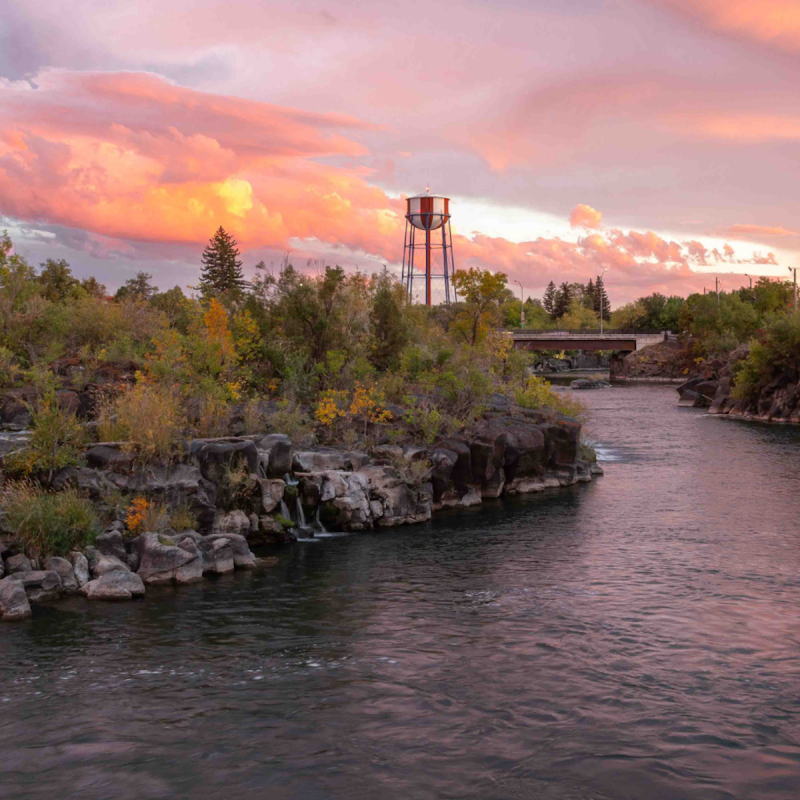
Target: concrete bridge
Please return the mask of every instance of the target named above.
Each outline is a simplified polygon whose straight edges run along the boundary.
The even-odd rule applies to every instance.
[[[670,335],[666,331],[645,333],[617,331],[553,331],[512,330],[504,333],[512,338],[515,347],[522,349],[544,351],[578,350],[589,351],[605,350],[620,351],[634,351],[663,341]]]

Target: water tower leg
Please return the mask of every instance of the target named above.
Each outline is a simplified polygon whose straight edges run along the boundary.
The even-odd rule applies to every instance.
[[[432,303],[431,292],[431,257],[430,226],[430,219],[428,219],[425,231],[425,250],[426,256],[425,260],[426,276],[426,303],[429,307]]]
[[[445,304],[449,306],[450,302],[449,274],[448,265],[447,248],[446,231],[446,226],[443,221],[442,228],[442,238],[443,260],[444,268],[443,272],[445,293]]]

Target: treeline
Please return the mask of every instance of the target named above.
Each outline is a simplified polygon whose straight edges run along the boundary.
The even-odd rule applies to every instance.
[[[461,302],[453,306],[432,308],[410,304],[402,287],[387,270],[371,275],[328,266],[311,275],[286,263],[275,273],[260,263],[251,282],[244,281],[236,242],[220,228],[204,252],[193,297],[176,287],[161,291],[149,273],[138,272],[111,297],[96,279],[77,280],[66,261],[46,262],[36,269],[14,252],[7,234],[0,241],[0,389],[32,390],[35,428],[57,427],[56,393],[64,389],[102,388],[94,404],[92,435],[101,440],[132,441],[143,457],[168,457],[187,436],[204,437],[279,429],[305,440],[348,437],[364,439],[393,405],[406,409],[402,426],[395,426],[390,435],[430,440],[468,424],[496,391],[532,407],[547,405],[577,411],[528,375],[534,355],[514,350],[501,332],[515,299],[503,275],[475,269],[457,272],[454,281]],[[87,432],[71,423],[63,425],[57,448],[50,448],[45,434],[18,467],[26,474],[48,474],[77,457],[75,442]],[[48,455],[58,449],[58,463]]]

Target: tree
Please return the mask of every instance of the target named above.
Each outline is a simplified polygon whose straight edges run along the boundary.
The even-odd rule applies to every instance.
[[[611,311],[610,302],[603,281],[602,276],[598,276],[594,289],[593,301],[593,309],[599,316],[602,308],[602,318],[605,320],[611,318]]]
[[[588,308],[595,309],[596,301],[596,288],[592,280],[590,279],[586,287],[584,298],[584,302]]]
[[[508,293],[506,288],[507,276],[503,273],[494,274],[489,271],[472,268],[467,271],[459,270],[454,274],[453,285],[464,302],[456,318],[456,328],[473,347],[486,334],[490,326],[499,319],[500,305]]]
[[[220,226],[203,252],[202,261],[203,265],[199,287],[204,297],[208,298],[215,295],[226,295],[231,298],[237,298],[241,296],[247,285],[241,270],[242,262],[237,258],[239,254],[235,240]]]
[[[63,302],[73,295],[79,283],[74,277],[67,261],[63,259],[58,260],[48,259],[40,265],[41,270],[38,280],[42,288],[42,295],[52,302]]]
[[[175,286],[174,288],[157,294],[150,301],[152,307],[164,312],[171,325],[179,329],[182,333],[186,333],[192,320],[192,302],[186,298],[179,286]]]
[[[371,350],[370,359],[377,369],[384,370],[398,363],[400,354],[408,341],[408,330],[403,316],[402,307],[403,288],[393,280],[385,268],[374,280],[374,290],[373,303],[370,315]]]
[[[99,299],[105,298],[107,290],[105,285],[99,282],[93,275],[80,282],[81,289],[89,296]]]
[[[153,276],[149,273],[143,271],[139,271],[134,278],[129,278],[114,296],[117,301],[127,300],[148,301],[152,299],[158,291],[158,287],[153,286],[150,282]]]
[[[550,315],[551,319],[555,319],[555,311],[556,289],[554,282],[551,280],[546,288],[545,292],[542,299],[542,306],[545,310]]]
[[[571,285],[567,282],[563,282],[556,293],[554,305],[554,318],[558,319],[564,316],[569,310],[573,294]]]

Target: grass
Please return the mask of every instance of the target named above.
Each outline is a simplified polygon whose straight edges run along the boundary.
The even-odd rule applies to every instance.
[[[36,558],[46,555],[63,556],[74,550],[82,549],[93,541],[97,533],[98,523],[96,513],[89,500],[81,496],[73,489],[57,492],[47,492],[31,480],[21,480],[8,483],[0,493],[0,505],[6,513],[6,523],[27,555]]]

